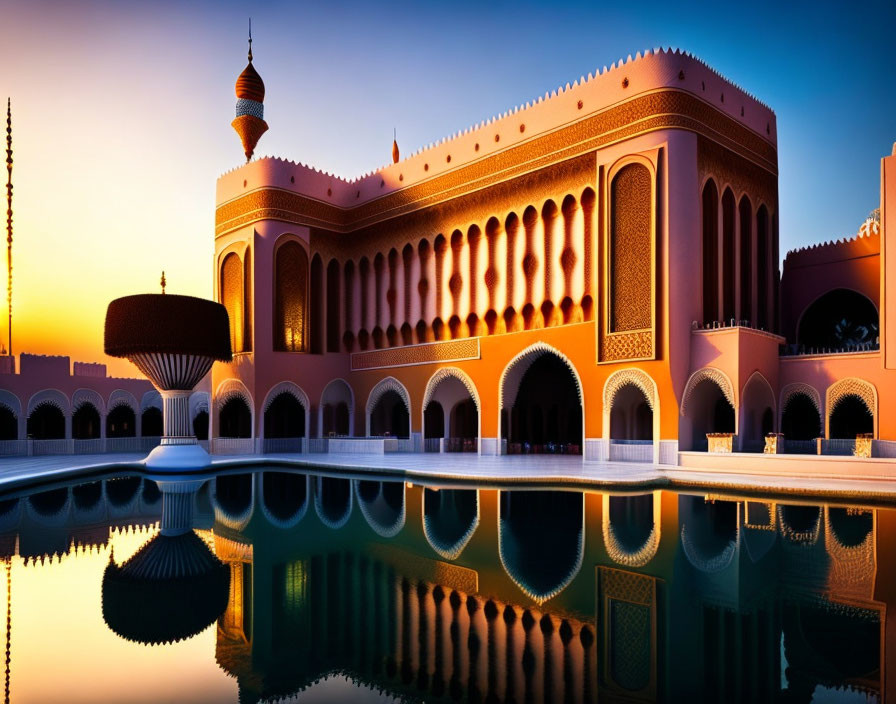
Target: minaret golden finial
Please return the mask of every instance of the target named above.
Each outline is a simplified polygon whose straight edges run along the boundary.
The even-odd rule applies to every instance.
[[[166,294],[165,293],[166,283],[166,279],[164,270],[163,269],[160,281],[162,295]]]
[[[7,208],[8,280],[8,347],[7,354],[11,356],[13,352],[12,343],[12,270],[13,220],[12,197],[13,191],[12,178],[13,162],[12,139],[11,104],[11,99],[8,97],[6,127],[6,160],[8,176],[7,187]]]

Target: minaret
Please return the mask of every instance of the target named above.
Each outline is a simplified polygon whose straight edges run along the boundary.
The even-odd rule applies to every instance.
[[[247,161],[251,160],[255,148],[261,136],[268,130],[268,126],[264,119],[264,110],[263,103],[265,92],[264,83],[252,64],[253,58],[252,50],[251,25],[250,19],[249,30],[248,64],[238,78],[235,85],[236,101],[236,116],[231,124],[239,136],[242,142]]]

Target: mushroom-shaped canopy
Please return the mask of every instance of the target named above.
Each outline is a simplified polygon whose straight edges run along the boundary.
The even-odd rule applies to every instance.
[[[125,639],[148,644],[159,644],[187,639],[203,631],[225,611],[229,599],[230,568],[214,556],[204,541],[193,530],[177,536],[158,535],[141,548],[137,553],[120,566],[111,560],[104,572],[102,583],[102,615],[110,629]]]
[[[246,99],[256,101],[260,103],[264,102],[265,90],[265,86],[260,76],[250,61],[238,78],[235,85],[235,91],[237,99]]]
[[[138,294],[113,300],[108,306],[105,324],[105,353],[115,357],[129,357],[134,355],[155,353],[200,356],[222,361],[232,360],[229,330],[229,319],[225,307],[217,302],[195,297],[166,294]]]

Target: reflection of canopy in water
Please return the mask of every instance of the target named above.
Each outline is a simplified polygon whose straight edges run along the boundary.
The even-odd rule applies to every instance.
[[[736,553],[739,534],[737,503],[729,501],[706,501],[703,497],[683,495],[679,497],[681,527],[681,545],[688,562],[697,570],[704,573],[720,572],[732,564]]]
[[[317,477],[315,485],[314,505],[316,513],[323,524],[332,529],[339,529],[347,523],[351,514],[353,501],[351,487],[351,480],[331,477]]]
[[[608,554],[616,563],[633,567],[639,567],[645,565],[656,555],[660,540],[660,515],[661,503],[658,495],[646,494],[635,496],[612,496],[604,493],[603,498],[602,523],[603,537]]]
[[[102,581],[103,617],[109,628],[125,639],[150,644],[166,643],[186,639],[203,631],[223,613],[227,605],[230,579],[229,568],[218,560],[195,532],[190,531],[176,536],[157,535],[122,565],[117,565],[111,557]]]
[[[292,528],[300,522],[308,510],[309,476],[305,474],[282,472],[262,472],[262,512],[270,524],[283,529]]]
[[[581,567],[584,551],[584,494],[579,492],[545,491],[501,491],[500,496],[499,537],[499,553],[502,564],[510,578],[531,598],[539,604],[557,595],[571,582]]]
[[[390,538],[398,534],[404,526],[406,513],[405,502],[405,482],[385,481],[355,480],[355,487],[360,510],[371,529],[381,537]]]
[[[443,558],[451,560],[456,559],[460,555],[479,525],[479,491],[472,489],[447,489],[435,490],[426,488],[423,494],[423,530],[429,544]]]

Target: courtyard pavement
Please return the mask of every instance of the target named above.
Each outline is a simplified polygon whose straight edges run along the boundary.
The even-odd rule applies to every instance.
[[[430,454],[391,453],[383,454],[321,454],[215,455],[212,467],[204,473],[243,471],[247,468],[283,467],[312,470],[320,474],[354,475],[380,479],[395,478],[427,485],[445,485],[474,482],[480,485],[526,487],[555,486],[633,491],[665,488],[709,492],[732,491],[758,495],[793,494],[896,502],[896,480],[874,479],[841,479],[828,476],[803,476],[756,475],[624,462],[583,462],[581,457],[545,455],[533,456],[484,456],[460,453]],[[35,484],[108,474],[117,472],[155,474],[144,467],[141,454],[74,455],[0,458],[0,489],[12,489]]]

